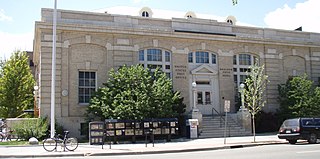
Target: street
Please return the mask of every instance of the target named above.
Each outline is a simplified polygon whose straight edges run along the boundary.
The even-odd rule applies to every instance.
[[[312,159],[319,158],[320,150],[320,144],[313,144],[299,143],[295,145],[284,144],[272,145],[259,146],[243,148],[225,149],[221,150],[203,151],[191,152],[177,153],[157,154],[135,155],[113,156],[91,156],[85,158],[92,159],[100,159],[104,158],[113,159],[146,159],[150,158],[163,159],[193,159],[197,158],[202,159],[210,159],[214,158],[229,159],[235,159],[233,158],[242,159],[275,159],[279,158],[294,159]],[[82,157],[65,157],[63,158],[73,159],[84,158]]]

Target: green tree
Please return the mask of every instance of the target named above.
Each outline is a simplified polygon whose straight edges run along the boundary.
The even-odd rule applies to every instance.
[[[26,52],[17,51],[12,54],[9,60],[6,61],[2,64],[0,82],[0,117],[5,118],[16,117],[21,114],[22,114],[24,110],[28,109],[33,108],[33,89],[35,81],[32,74],[28,64],[28,58]]]
[[[247,77],[245,81],[246,89],[244,90],[244,94],[247,108],[252,117],[254,142],[255,142],[255,118],[258,112],[259,113],[262,109],[262,108],[266,102],[266,101],[264,97],[264,93],[266,89],[266,85],[268,81],[268,76],[264,74],[264,65],[260,66],[256,62],[254,66],[250,66],[250,72],[246,73],[248,74],[248,79]]]
[[[293,77],[286,82],[286,84],[280,85],[278,86],[279,94],[280,108],[280,112],[282,119],[292,118],[299,117],[312,117],[319,116],[320,114],[320,88],[318,87],[314,87],[313,82],[313,81],[307,79],[307,75]]]
[[[175,117],[180,113],[179,111],[184,111],[183,104],[177,104],[182,101],[179,92],[173,92],[171,79],[167,78],[165,73],[158,70],[152,73],[147,69],[137,64],[136,66],[122,67],[117,71],[113,70],[110,71],[110,78],[95,94],[90,101],[90,105],[87,110],[87,115],[90,120],[94,118],[101,119],[109,118],[114,119],[139,119],[154,118]]]

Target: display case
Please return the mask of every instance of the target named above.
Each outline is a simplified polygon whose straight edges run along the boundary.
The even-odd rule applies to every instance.
[[[142,122],[138,121],[136,121],[135,124],[135,135],[138,136],[142,136],[143,134],[143,127]]]
[[[127,136],[131,136],[135,135],[135,122],[133,121],[127,121],[126,123],[125,121],[125,126],[124,135]]]
[[[98,144],[101,145],[104,143],[104,130],[105,132],[104,122],[90,122],[89,125],[89,141],[90,145]]]
[[[132,142],[135,142],[137,136],[140,139],[146,135],[148,136],[151,135],[153,139],[155,137],[162,136],[161,138],[165,137],[170,140],[172,135],[177,135],[179,130],[178,127],[178,120],[175,118],[165,118],[163,119],[159,119],[137,120],[124,120],[106,119],[105,122],[105,131],[108,137],[112,137],[112,138],[115,142],[123,140],[130,140],[130,137]],[[102,135],[97,133],[96,133],[96,135]]]

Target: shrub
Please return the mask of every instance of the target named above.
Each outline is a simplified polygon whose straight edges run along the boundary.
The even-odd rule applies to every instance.
[[[32,118],[30,119],[24,120],[20,122],[13,125],[12,127],[15,132],[16,135],[22,140],[27,140],[32,137],[34,137],[38,139],[44,139],[42,138],[46,136],[46,134],[48,126],[47,122],[48,123],[46,118],[40,118],[36,119]]]

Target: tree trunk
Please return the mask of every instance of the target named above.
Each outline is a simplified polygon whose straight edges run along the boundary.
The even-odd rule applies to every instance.
[[[254,115],[252,116],[253,122],[253,130],[254,142],[256,142],[255,135],[256,137],[255,130],[255,116]]]

